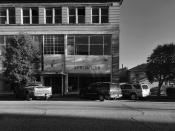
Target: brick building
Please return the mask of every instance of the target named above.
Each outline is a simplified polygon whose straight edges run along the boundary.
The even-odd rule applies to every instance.
[[[48,0],[0,0],[0,48],[6,45],[6,41],[8,36],[24,33],[30,34],[42,47],[42,59],[41,68],[38,74],[38,80],[42,82],[45,85],[52,86],[53,93],[58,94],[63,94],[76,91],[83,86],[87,86],[89,83],[97,81],[105,81],[118,82],[119,58],[119,33],[120,11],[120,7],[122,3],[122,0]],[[1,75],[0,88],[0,92],[7,89],[3,80],[3,76]],[[2,61],[1,64],[1,74],[3,71]]]

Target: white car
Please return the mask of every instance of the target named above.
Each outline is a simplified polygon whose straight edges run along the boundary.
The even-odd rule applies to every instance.
[[[124,97],[129,97],[129,98],[134,100],[139,98],[143,98],[149,96],[150,94],[150,89],[147,84],[121,84],[120,86],[122,90],[122,93]]]
[[[47,100],[48,98],[52,96],[52,88],[48,86],[44,86],[37,84],[32,84],[28,85],[22,88],[17,88],[15,89],[15,93],[16,97],[25,99],[30,100],[37,98],[43,98]]]

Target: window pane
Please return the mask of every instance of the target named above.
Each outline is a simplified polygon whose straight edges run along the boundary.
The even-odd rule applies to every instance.
[[[103,55],[103,45],[90,45],[90,55]]]
[[[84,15],[85,17],[85,8],[78,8],[78,15]]]
[[[28,17],[23,17],[23,23],[26,24],[30,24],[30,18]]]
[[[48,16],[52,16],[52,8],[47,8],[46,11],[46,18]]]
[[[74,43],[75,45],[74,40],[74,36],[69,35],[68,38],[68,44],[67,49],[68,55],[74,55],[74,48],[75,50]]]
[[[92,18],[92,22],[95,23],[99,23],[99,16],[93,16]]]
[[[76,23],[76,17],[74,16],[69,16],[69,23]]]
[[[39,19],[38,8],[32,8],[32,24],[38,24],[39,23]]]
[[[55,15],[60,15],[61,17],[62,13],[62,9],[60,8],[55,8]]]
[[[79,55],[88,55],[88,45],[78,45],[76,46],[77,50],[76,48],[77,52],[76,54]]]
[[[15,8],[9,8],[9,24],[15,24],[16,22],[15,12]]]
[[[97,8],[93,8],[92,11],[92,15],[99,15],[99,9]]]
[[[62,23],[62,9],[60,8],[55,8],[55,23]]]
[[[62,23],[62,17],[60,16],[55,16],[55,23]]]
[[[111,53],[110,54],[111,50],[111,49],[110,45],[105,45],[104,48],[104,55],[110,55]]]
[[[29,9],[23,9],[23,16],[30,16],[30,14]]]
[[[9,16],[11,16],[15,17],[15,8],[9,8]]]
[[[0,24],[6,24],[6,17],[0,17]]]
[[[52,24],[52,17],[46,17],[46,23],[48,24]]]
[[[9,17],[9,24],[15,24],[16,22],[16,18],[14,17]]]
[[[90,39],[90,44],[103,44],[103,35],[93,35],[95,36],[91,36]]]
[[[108,8],[106,7],[102,8],[101,9],[101,15],[107,15],[108,17]]]
[[[33,8],[32,11],[32,16],[38,16],[38,9],[37,8]]]
[[[85,8],[78,8],[78,23],[85,23]]]
[[[0,8],[0,16],[6,16],[6,8]]]
[[[75,15],[76,13],[76,9],[74,8],[69,8],[69,15]]]
[[[88,45],[88,36],[83,35],[81,36],[76,36],[75,39],[75,43],[78,44],[83,44]]]
[[[108,16],[101,16],[101,23],[108,23]]]
[[[0,36],[0,45],[4,45],[4,36]]]
[[[32,24],[38,24],[39,22],[39,18],[38,17],[34,17],[33,15],[32,20]]]

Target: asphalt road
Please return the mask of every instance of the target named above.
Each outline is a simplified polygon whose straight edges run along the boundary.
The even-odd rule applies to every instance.
[[[175,102],[158,102],[140,101],[120,100],[118,101],[114,100],[101,102],[99,101],[77,100],[72,100],[65,101],[67,100],[41,101],[37,100],[33,101],[6,101],[2,100],[4,101],[0,101],[0,131],[175,131]]]

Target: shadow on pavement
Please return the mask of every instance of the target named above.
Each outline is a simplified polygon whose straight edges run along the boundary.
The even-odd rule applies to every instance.
[[[143,101],[147,101],[150,102],[148,101],[153,102],[175,102],[175,96],[159,96],[161,97],[155,96],[149,96],[145,98],[144,97]]]
[[[112,119],[85,117],[64,116],[57,116],[37,115],[31,115],[11,114],[4,114],[0,115],[0,130],[3,131],[173,131],[175,128],[175,122],[173,123],[152,122],[146,121],[148,122],[142,121],[138,121],[131,118],[123,119]]]

